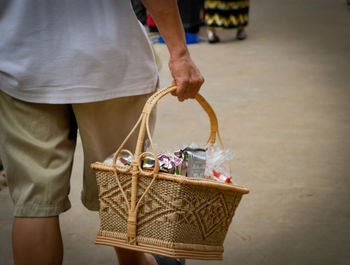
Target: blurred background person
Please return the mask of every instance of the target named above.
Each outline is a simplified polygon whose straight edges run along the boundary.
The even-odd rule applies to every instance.
[[[131,3],[136,16],[137,16],[138,20],[145,26],[147,23],[147,11],[141,0],[131,0]]]
[[[215,43],[221,41],[216,32],[216,28],[227,29],[237,29],[236,36],[237,40],[242,40],[246,39],[247,35],[245,29],[248,24],[249,0],[237,0],[233,1],[227,0],[204,0],[205,21],[207,28],[207,35],[209,43]]]
[[[202,24],[201,15],[200,17],[201,9],[203,4],[203,0],[178,0],[178,5],[179,11],[184,28],[185,32],[194,34],[198,33]]]
[[[203,5],[203,0],[177,0],[180,15],[184,29],[186,33],[191,33],[195,34],[199,32],[200,28],[203,24],[201,17],[201,12]],[[141,0],[131,0],[132,6],[136,15],[138,19],[143,25],[148,27],[149,32],[158,32],[156,24],[150,14],[148,13]]]

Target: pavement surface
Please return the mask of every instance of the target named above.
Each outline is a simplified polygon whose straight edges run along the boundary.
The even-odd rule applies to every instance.
[[[350,150],[350,13],[345,0],[327,0],[291,1],[264,0],[266,1],[252,1],[247,41],[235,41],[233,31],[218,31],[223,42],[213,45],[202,43],[190,46],[191,54],[201,70],[206,80],[201,92],[212,105],[217,114],[221,133],[225,146],[236,153],[231,165],[235,181],[250,189],[251,193],[243,198],[234,218],[224,244],[225,252],[223,261],[203,261],[187,260],[189,265],[209,264],[220,265],[345,265],[350,263]],[[71,182],[71,193],[72,209],[60,217],[65,249],[64,264],[86,265],[99,264],[117,264],[114,252],[110,247],[93,245],[99,223],[97,214],[84,209],[79,199],[80,193],[83,155],[80,141],[77,146]],[[172,96],[163,99],[158,105],[157,122],[154,138],[159,149],[172,149],[180,144],[203,143],[209,135],[208,119],[205,114],[193,100],[180,105]],[[8,195],[8,190],[5,186],[0,192],[0,265],[12,265],[11,240],[12,205]],[[161,88],[169,85],[172,80],[167,67],[168,53],[164,45],[156,44],[155,48],[162,66],[160,70]],[[205,37],[204,29],[200,34]]]

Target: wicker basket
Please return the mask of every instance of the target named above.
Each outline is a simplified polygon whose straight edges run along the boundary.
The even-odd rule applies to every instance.
[[[213,260],[221,260],[223,255],[223,243],[234,214],[243,194],[250,192],[245,188],[236,185],[220,183],[206,179],[192,178],[159,172],[159,163],[156,158],[156,164],[153,171],[142,170],[140,162],[145,155],[151,155],[157,157],[151,138],[148,121],[151,112],[156,103],[165,95],[175,90],[175,85],[154,93],[148,100],[138,121],[135,126],[114,155],[113,166],[97,162],[92,164],[92,168],[97,171],[97,182],[99,191],[100,211],[100,229],[95,243],[114,246],[133,250],[157,254],[173,258],[183,258]],[[124,167],[116,166],[117,157],[122,152],[127,152],[132,155],[130,151],[122,149],[124,145],[140,124],[141,124],[135,152],[130,167]],[[217,118],[213,110],[202,96],[198,94],[196,99],[207,113],[210,119],[211,131],[208,142],[213,145],[217,138],[222,146],[218,130]],[[153,153],[142,153],[144,138],[147,133]]]

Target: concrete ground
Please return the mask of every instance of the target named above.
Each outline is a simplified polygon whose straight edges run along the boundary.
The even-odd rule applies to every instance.
[[[233,31],[219,32],[222,42],[214,45],[203,43],[190,46],[191,54],[207,80],[201,92],[213,106],[217,114],[224,144],[236,154],[231,164],[236,182],[250,189],[251,193],[245,196],[239,206],[225,242],[224,261],[188,261],[189,265],[205,264],[248,265],[339,265],[350,264],[350,173],[350,15],[345,0],[327,0],[291,1],[264,0],[251,2],[250,24],[248,30],[249,38],[245,41],[235,41]],[[116,264],[114,252],[111,248],[92,244],[98,228],[98,215],[84,209],[79,201],[82,167],[82,148],[78,143],[71,183],[72,188],[70,197],[73,205],[72,209],[61,216],[62,233],[65,246],[64,264],[86,265],[99,264]],[[158,121],[154,138],[160,148],[174,148],[180,143],[203,142],[208,135],[208,121],[203,111],[192,101],[180,105],[170,96],[160,102],[158,110]],[[6,187],[0,193],[0,265],[11,265],[11,216],[12,206]],[[168,53],[165,46],[157,44],[155,48],[163,65],[160,72],[161,87],[167,86],[172,80],[167,68]]]

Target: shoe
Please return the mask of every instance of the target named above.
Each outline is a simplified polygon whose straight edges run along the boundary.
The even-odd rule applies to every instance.
[[[185,259],[178,259],[180,260],[165,257],[152,254],[153,256],[156,260],[158,265],[185,265]]]
[[[208,31],[207,35],[208,39],[208,42],[212,44],[215,43],[220,42],[220,38],[213,32],[212,31]]]
[[[247,38],[247,35],[244,29],[240,29],[242,30],[238,30],[236,36],[237,39],[239,40],[243,40]]]

